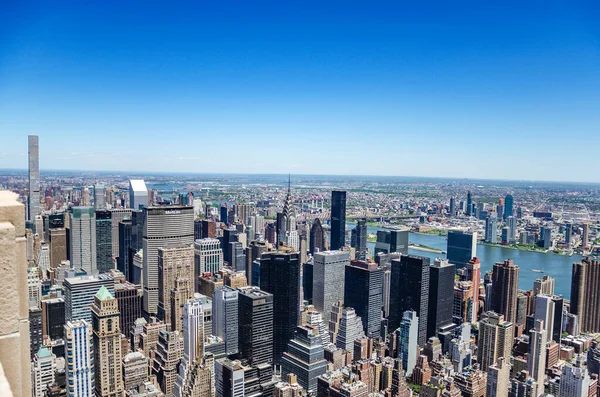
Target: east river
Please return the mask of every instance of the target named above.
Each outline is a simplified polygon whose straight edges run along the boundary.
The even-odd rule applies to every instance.
[[[570,295],[571,272],[573,263],[581,260],[581,256],[577,255],[570,256],[512,249],[499,246],[477,245],[477,256],[481,262],[482,274],[492,269],[494,263],[503,261],[510,258],[520,267],[519,284],[519,289],[532,289],[534,280],[543,276],[541,273],[531,271],[537,268],[555,279],[555,293],[562,295],[568,299]],[[408,241],[412,244],[420,244],[445,251],[447,250],[447,241],[445,236],[410,233]],[[409,249],[409,254],[428,257],[433,261],[436,258],[445,258],[446,254],[427,252],[419,250]],[[368,226],[368,234],[376,234],[377,230],[390,230]],[[368,247],[374,252],[375,243],[368,243]],[[348,223],[348,228],[354,228],[355,224]]]

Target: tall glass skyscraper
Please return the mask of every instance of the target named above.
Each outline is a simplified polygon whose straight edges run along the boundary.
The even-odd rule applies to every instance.
[[[364,332],[367,336],[376,337],[380,335],[382,313],[384,268],[379,268],[375,263],[354,260],[345,267],[344,300],[344,305],[355,309],[357,315],[361,317]]]
[[[260,289],[273,295],[273,311],[275,320],[273,334],[273,357],[275,364],[279,364],[282,355],[286,350],[287,344],[294,336],[295,329],[299,322],[300,294],[300,266],[299,253],[278,251],[263,254],[260,265]]]
[[[332,191],[331,210],[331,237],[330,250],[338,250],[345,245],[346,203],[346,191]]]
[[[477,233],[473,233],[454,230],[448,230],[447,251],[447,257],[449,262],[459,268],[463,268],[472,258],[476,257],[477,237]]]
[[[513,209],[514,202],[513,197],[510,193],[505,196],[504,207],[504,211],[503,215],[504,219],[507,219],[508,217],[513,215],[513,213],[514,207]]]
[[[430,266],[429,299],[427,330],[427,337],[437,336],[438,331],[441,327],[452,324],[453,309],[454,301],[454,284],[455,266],[443,259],[437,259],[434,264]]]

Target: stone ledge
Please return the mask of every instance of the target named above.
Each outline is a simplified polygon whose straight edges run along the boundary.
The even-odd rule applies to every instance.
[[[15,228],[16,236],[25,236],[25,222],[24,205],[17,201],[18,195],[12,192],[4,190],[0,190],[0,221],[5,221],[13,224]]]

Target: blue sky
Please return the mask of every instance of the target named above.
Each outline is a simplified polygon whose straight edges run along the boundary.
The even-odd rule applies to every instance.
[[[460,2],[247,1],[239,2],[43,2],[7,1],[0,3],[0,168],[27,168],[27,134],[40,134],[40,161],[42,169],[276,173],[358,174],[581,181],[600,181],[600,169],[594,156],[600,143],[600,9],[598,1]]]

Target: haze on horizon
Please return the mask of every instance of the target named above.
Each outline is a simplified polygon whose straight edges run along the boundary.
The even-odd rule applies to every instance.
[[[0,5],[0,168],[27,168],[27,134],[40,135],[40,168],[142,172],[167,172],[413,176],[483,179],[600,182],[594,155],[600,139],[600,3],[589,1],[565,4],[505,2],[500,6],[476,2],[419,4],[397,2],[325,4],[311,1],[292,4],[278,2],[188,3],[177,8],[157,5],[68,3],[32,5],[10,0]]]

